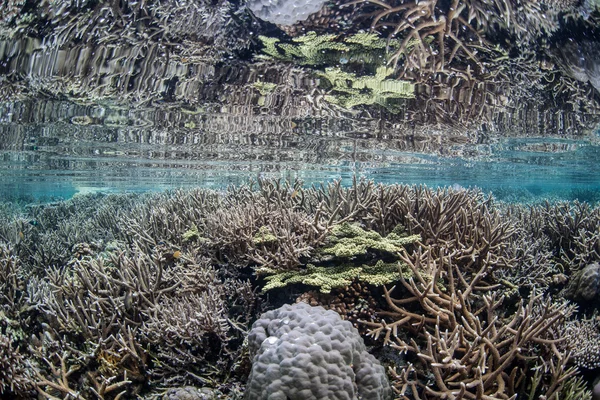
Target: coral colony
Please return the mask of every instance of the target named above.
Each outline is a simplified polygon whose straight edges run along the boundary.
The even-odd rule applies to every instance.
[[[532,206],[501,204],[478,191],[453,188],[433,190],[423,186],[379,185],[360,180],[345,189],[339,182],[303,189],[301,182],[261,181],[219,192],[201,189],[142,195],[85,195],[63,202],[20,209],[4,208],[0,228],[1,319],[0,352],[0,391],[9,398],[107,399],[220,399],[592,399],[591,384],[600,367],[599,278],[600,209],[583,203],[546,203]]]

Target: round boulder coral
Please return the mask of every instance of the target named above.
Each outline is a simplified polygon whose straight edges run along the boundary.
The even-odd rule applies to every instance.
[[[363,341],[358,332],[349,321],[343,321],[337,313],[303,303],[287,305],[264,314],[254,324],[248,338],[249,351],[253,361],[245,396],[249,400],[353,400],[386,400],[391,398],[392,392],[383,367],[372,355],[367,352]]]

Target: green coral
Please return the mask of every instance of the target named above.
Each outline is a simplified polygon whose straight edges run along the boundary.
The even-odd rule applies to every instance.
[[[252,84],[253,88],[254,87],[259,91],[262,96],[264,96],[268,94],[273,92],[277,85],[274,83],[258,81],[257,81]]]
[[[377,286],[394,282],[400,279],[399,267],[403,264],[395,263],[385,263],[380,260],[373,266],[365,265],[360,266],[344,265],[333,267],[316,266],[312,264],[308,264],[305,270],[281,272],[265,277],[267,283],[262,290],[263,293],[271,289],[284,287],[290,284],[301,283],[307,285],[318,287],[322,293],[328,293],[334,288],[344,287],[349,285],[356,279]],[[403,270],[403,274],[407,279],[410,275],[408,270]]]
[[[183,233],[182,236],[183,240],[187,242],[194,242],[203,243],[205,244],[210,243],[210,240],[206,238],[201,236],[196,225],[194,224],[193,223],[189,230]]]
[[[183,233],[182,237],[184,241],[195,241],[199,239],[200,235],[197,226],[193,223],[189,230]]]
[[[363,66],[376,63],[378,65],[387,61],[387,49],[394,50],[401,44],[398,40],[387,41],[374,33],[360,33],[344,37],[332,34],[319,35],[313,31],[293,39],[291,43],[286,43],[277,38],[262,36],[258,36],[264,46],[262,50],[265,55],[259,55],[258,58],[280,60],[310,66],[317,66],[334,64],[359,63]]]
[[[262,226],[255,235],[252,240],[254,245],[261,245],[275,243],[279,240],[278,239],[267,226]]]
[[[394,231],[385,237],[374,231],[369,231],[365,230],[356,224],[343,223],[334,227],[328,239],[328,245],[320,250],[321,254],[330,254],[340,258],[351,258],[360,255],[366,254],[369,250],[373,250],[388,253],[393,255],[397,255],[405,245],[413,243],[421,239],[419,235],[401,236]]]
[[[379,66],[375,75],[357,76],[352,73],[344,72],[339,67],[326,68],[324,72],[318,75],[330,82],[332,87],[328,95],[325,96],[325,100],[333,104],[349,109],[361,105],[369,105],[378,104],[387,108],[392,112],[397,111],[397,107],[391,102],[392,99],[413,98],[415,89],[414,84],[406,81],[387,79],[394,71],[394,69],[386,66]]]
[[[361,105],[370,105],[379,104],[393,112],[399,109],[391,100],[414,97],[414,85],[409,82],[387,78],[393,73],[394,69],[386,66],[388,54],[388,50],[393,52],[400,45],[397,40],[386,41],[373,33],[360,33],[341,38],[333,34],[320,35],[314,32],[310,32],[305,35],[293,39],[292,43],[282,43],[280,39],[263,36],[258,36],[264,45],[262,58],[274,59],[308,66],[317,67],[329,65],[339,65],[334,68],[327,68],[317,75],[330,83],[330,92],[325,97],[326,101],[348,109]],[[365,71],[364,75],[358,76],[353,72],[348,72],[356,69],[351,66],[359,66],[361,71]]]
[[[316,65],[324,62],[325,59],[331,55],[331,52],[343,52],[351,50],[346,44],[333,41],[338,36],[330,34],[319,35],[314,32],[309,32],[308,34],[292,39],[297,44],[283,43],[278,46],[283,50],[287,57],[297,60],[302,64],[309,65]]]
[[[266,284],[262,290],[263,293],[271,289],[284,287],[290,284],[301,283],[307,285],[318,287],[321,292],[328,293],[334,288],[349,286],[353,280],[357,280],[378,286],[394,282],[400,279],[400,269],[407,280],[411,275],[410,271],[402,264],[397,262],[387,263],[379,259],[375,265],[357,265],[346,262],[341,265],[333,266],[316,266],[312,264],[307,264],[306,269],[291,271],[280,271],[264,268],[256,272],[265,275]],[[361,228],[358,224],[342,223],[334,227],[327,239],[327,244],[317,251],[322,255],[333,255],[338,258],[348,260],[360,255],[366,254],[370,251],[377,251],[386,253],[397,259],[399,251],[406,245],[420,240],[420,235],[402,236],[403,227],[399,226],[385,237],[374,231]],[[273,236],[266,228],[261,234],[260,238]]]

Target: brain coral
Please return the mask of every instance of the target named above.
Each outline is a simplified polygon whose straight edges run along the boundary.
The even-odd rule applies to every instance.
[[[305,303],[291,304],[263,314],[254,324],[248,338],[249,349],[253,362],[245,394],[246,400],[359,400],[382,400],[391,398],[392,392],[383,367],[372,355],[367,352],[363,341],[358,332],[349,321],[343,321],[336,312],[319,307],[313,307]]]

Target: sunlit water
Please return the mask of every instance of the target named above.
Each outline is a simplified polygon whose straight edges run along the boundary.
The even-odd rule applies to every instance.
[[[439,149],[429,143],[424,152],[410,133],[398,130],[375,135],[353,131],[335,133],[318,131],[301,134],[291,129],[276,133],[260,135],[243,131],[219,131],[219,126],[200,130],[166,124],[159,124],[124,118],[112,123],[70,115],[71,105],[65,103],[56,106],[59,114],[40,122],[14,115],[15,107],[5,107],[0,129],[0,200],[42,201],[69,198],[76,194],[94,192],[141,192],[200,186],[217,189],[244,183],[253,178],[265,177],[303,180],[308,185],[338,179],[349,185],[354,175],[385,183],[424,184],[431,186],[478,187],[506,201],[534,201],[544,198],[595,201],[600,197],[600,148],[597,135],[575,139],[528,137],[522,132],[511,137],[491,139],[479,144],[466,138],[441,142]]]

